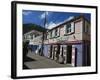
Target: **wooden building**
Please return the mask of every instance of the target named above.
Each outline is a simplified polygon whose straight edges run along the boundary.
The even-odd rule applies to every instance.
[[[44,48],[44,50],[48,50],[48,52],[43,51],[45,52],[43,53],[48,53],[48,57],[51,59],[53,59],[58,62],[60,63],[67,64],[71,64],[73,66],[90,66],[91,64],[90,43],[91,34],[89,33],[91,33],[90,29],[91,30],[90,23],[86,18],[85,20],[84,16],[78,16],[80,17],[76,17],[70,20],[60,24],[57,26],[49,30],[45,33]]]

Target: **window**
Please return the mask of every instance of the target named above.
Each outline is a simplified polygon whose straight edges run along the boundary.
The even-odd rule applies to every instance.
[[[85,32],[87,32],[88,34],[89,30],[89,26],[87,24],[85,27]]]
[[[47,33],[47,39],[52,38],[52,32],[51,31]]]
[[[47,32],[47,39],[51,38],[50,37],[50,32]]]
[[[49,39],[49,32],[47,32],[47,39]]]
[[[87,28],[86,26],[87,29],[86,32],[89,32],[89,26],[87,24]]]
[[[55,29],[55,36],[57,36],[58,30],[59,29]]]
[[[90,26],[88,22],[86,20],[84,24],[86,24],[84,26],[84,30],[83,28],[84,32],[85,32],[89,34],[90,34]]]
[[[27,39],[31,39],[31,37],[28,33]]]
[[[63,34],[70,34],[74,32],[74,23],[72,22],[73,23],[69,23],[65,25],[64,26],[64,31],[65,33]]]
[[[30,39],[33,39],[33,34],[30,34]]]
[[[66,33],[70,33],[71,31],[71,24],[67,24],[66,27]]]
[[[52,38],[52,30],[50,33],[50,38]]]
[[[55,37],[57,37],[61,34],[59,32],[59,28],[58,28],[56,29],[55,30]]]

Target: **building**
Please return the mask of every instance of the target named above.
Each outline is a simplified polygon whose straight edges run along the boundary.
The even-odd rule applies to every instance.
[[[47,55],[43,55],[45,56],[58,62],[58,63],[67,64],[71,64],[73,66],[90,66],[91,64],[91,54],[90,50],[91,44],[90,45],[91,41],[91,34],[89,33],[91,33],[90,29],[91,31],[90,22],[86,19],[83,17],[85,16],[77,16],[79,17],[74,17],[73,19],[63,22],[51,29],[46,31],[44,35],[43,42],[43,53]]]
[[[43,46],[43,34],[47,29],[44,28],[40,26],[33,24],[24,24],[23,27],[23,42],[27,42],[28,41],[29,42],[29,46],[32,50],[34,53],[41,55],[43,55],[43,48],[42,50]]]

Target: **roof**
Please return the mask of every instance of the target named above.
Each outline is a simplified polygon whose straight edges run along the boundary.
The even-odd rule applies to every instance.
[[[34,34],[41,34],[42,32],[36,30],[32,30],[26,33],[24,33],[24,35],[31,34],[31,33]]]
[[[47,30],[50,31],[59,27],[62,25],[66,24],[67,23],[75,21],[75,20],[83,18],[84,19],[90,23],[90,21],[89,21],[82,15],[80,15],[80,16],[72,18],[73,19],[67,20],[66,20],[62,22],[56,26],[51,29]]]

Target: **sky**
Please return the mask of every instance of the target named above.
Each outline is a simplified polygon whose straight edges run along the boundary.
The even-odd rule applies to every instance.
[[[54,12],[46,11],[41,11],[27,10],[23,10],[22,14],[23,18],[23,24],[29,24],[30,23],[40,25],[42,27],[43,27],[50,29],[65,21],[67,21],[75,17],[76,16],[78,16],[82,14],[80,13],[76,13],[66,12],[56,12],[52,11]],[[91,15],[89,13],[82,13],[83,14],[84,14],[85,18],[89,20],[90,22]],[[45,14],[46,16],[46,25],[44,26],[45,18]]]

